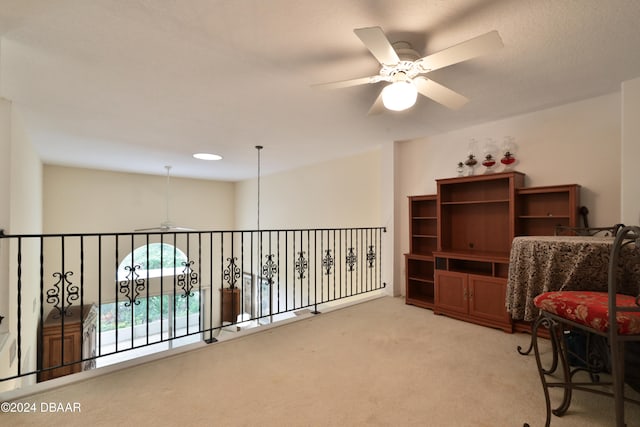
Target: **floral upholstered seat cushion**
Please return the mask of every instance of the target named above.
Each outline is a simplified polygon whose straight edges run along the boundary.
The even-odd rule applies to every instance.
[[[535,306],[543,310],[603,332],[607,332],[609,325],[608,294],[604,292],[578,291],[559,291],[555,292],[547,292],[534,297]],[[640,312],[621,312],[617,314],[618,333],[622,335],[635,334],[640,334]],[[619,294],[616,297],[617,306],[624,306],[631,307],[636,306],[635,297]]]

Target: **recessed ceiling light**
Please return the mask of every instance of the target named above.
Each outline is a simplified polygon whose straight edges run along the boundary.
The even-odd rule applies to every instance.
[[[206,153],[195,153],[197,154],[193,154],[193,157],[197,159],[204,160],[208,160],[212,161],[217,160],[221,160],[222,156],[216,154]]]

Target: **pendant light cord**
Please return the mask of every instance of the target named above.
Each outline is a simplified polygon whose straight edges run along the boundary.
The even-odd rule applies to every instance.
[[[166,177],[166,201],[165,199],[166,205],[166,224],[170,224],[170,214],[169,210],[170,202],[169,203],[170,195],[170,171],[172,167],[173,166],[167,165],[166,164],[165,168],[167,172]]]
[[[258,150],[258,154],[257,183],[257,229],[259,233],[260,231],[260,187],[261,169],[260,152],[263,148],[263,146],[259,145],[258,145],[254,147]]]

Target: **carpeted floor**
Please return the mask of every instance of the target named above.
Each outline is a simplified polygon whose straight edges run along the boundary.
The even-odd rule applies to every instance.
[[[544,425],[544,401],[533,355],[521,356],[515,351],[518,345],[527,346],[529,335],[511,334],[435,315],[431,311],[405,305],[402,298],[385,297],[294,322],[285,325],[101,376],[21,399],[37,407],[37,413],[17,414],[0,413],[0,426],[89,426],[93,425],[222,426],[520,426],[527,421],[532,427]],[[551,426],[610,426],[613,414],[612,400],[576,391],[570,412],[562,418],[553,417]],[[43,402],[79,404],[81,412],[61,413],[41,412]],[[640,425],[640,407],[628,405],[628,426]]]

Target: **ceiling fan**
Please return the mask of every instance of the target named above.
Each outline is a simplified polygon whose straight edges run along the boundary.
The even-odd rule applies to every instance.
[[[170,196],[169,192],[170,188],[170,171],[173,166],[167,165],[165,166],[166,172],[166,217],[165,221],[161,222],[160,227],[155,227],[139,229],[133,230],[136,232],[142,232],[157,231],[161,232],[182,231],[193,231],[193,229],[175,226],[170,220],[169,212],[169,208],[170,202],[169,203]]]
[[[426,77],[425,74],[490,52],[504,46],[497,31],[491,31],[433,54],[422,57],[406,42],[391,43],[380,27],[367,27],[353,30],[381,65],[378,75],[315,85],[313,86],[334,89],[385,81],[391,83],[383,88],[370,110],[368,114],[377,114],[383,112],[385,108],[397,111],[401,111],[411,107],[415,103],[418,93],[431,99],[451,109],[459,109],[468,102],[468,98]]]

